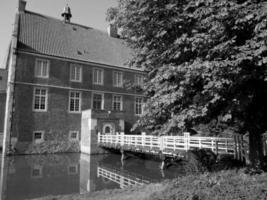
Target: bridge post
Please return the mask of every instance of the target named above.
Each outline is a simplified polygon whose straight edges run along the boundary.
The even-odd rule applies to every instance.
[[[99,145],[101,141],[101,140],[100,136],[101,138],[100,134],[102,133],[98,132],[98,136],[97,134],[98,139],[97,140]]]
[[[215,142],[215,154],[218,155],[219,151],[219,147],[217,139]]]
[[[188,132],[184,132],[184,145],[185,151],[188,151],[190,148],[190,133]]]
[[[262,138],[263,142],[263,153],[266,157],[267,153],[267,134],[265,133]]]
[[[146,133],[144,132],[141,133],[142,137],[142,149],[145,145],[145,139]]]
[[[160,136],[159,139],[159,148],[162,153],[164,148],[163,143],[163,136]]]
[[[121,147],[120,151],[121,153],[121,161],[124,161],[125,159],[124,151]]]
[[[161,161],[160,170],[164,170],[166,166],[166,157],[161,150],[159,153],[159,156]]]
[[[115,145],[116,146],[117,146],[119,139],[119,132],[116,132]]]
[[[122,148],[124,145],[124,132],[121,132],[121,143],[120,144]]]

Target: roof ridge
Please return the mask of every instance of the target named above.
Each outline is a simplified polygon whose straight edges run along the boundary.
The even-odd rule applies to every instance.
[[[101,33],[106,34],[108,34],[103,30],[102,30],[92,27],[76,23],[71,22],[67,22],[66,24],[78,26],[84,28],[88,30],[90,29],[101,32]],[[36,15],[42,17],[49,18],[53,20],[60,21],[58,22],[63,22],[64,24],[64,21],[59,19],[59,18],[54,17],[43,14],[42,14],[35,12],[27,10],[25,10],[25,13],[27,13]],[[119,39],[121,38],[117,38],[115,39]],[[20,13],[23,14],[24,14],[24,13]]]

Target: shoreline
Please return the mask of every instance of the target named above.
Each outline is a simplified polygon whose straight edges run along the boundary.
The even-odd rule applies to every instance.
[[[136,187],[131,187],[123,189],[106,190],[83,194],[77,194],[61,196],[51,196],[35,199],[36,200],[88,200],[167,200],[171,199],[188,200],[200,200],[229,199],[233,200],[237,199],[254,200],[267,200],[267,191],[266,187],[267,183],[267,173],[257,174],[253,175],[245,174],[243,169],[240,170],[233,170],[200,174],[191,175],[171,180],[164,180],[163,182],[150,184]]]

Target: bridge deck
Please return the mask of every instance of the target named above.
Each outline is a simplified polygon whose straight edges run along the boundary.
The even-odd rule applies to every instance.
[[[184,133],[184,136],[163,136],[139,135],[126,135],[122,133],[114,135],[105,135],[98,133],[98,146],[116,149],[121,149],[136,152],[140,152],[152,154],[160,154],[171,156],[178,156],[181,152],[196,149],[208,149],[212,150],[215,154],[229,154],[233,155],[240,154],[239,152],[243,151],[243,144],[242,140],[238,140],[235,138],[206,137],[189,136],[189,133]]]

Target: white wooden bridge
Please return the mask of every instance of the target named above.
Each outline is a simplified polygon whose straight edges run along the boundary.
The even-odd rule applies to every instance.
[[[236,136],[232,138],[212,137],[208,137],[190,136],[190,134],[185,132],[183,136],[159,136],[145,135],[143,132],[142,135],[128,135],[123,133],[109,134],[104,134],[98,133],[98,144],[99,146],[113,149],[117,149],[134,152],[138,152],[150,154],[161,154],[166,156],[173,157],[179,156],[183,152],[195,149],[209,149],[216,154],[228,154],[233,155],[236,159],[241,160],[244,158],[245,150],[243,141],[242,136]]]
[[[131,186],[136,186],[140,185],[149,184],[151,181],[143,177],[139,177],[135,175],[134,176],[130,174],[120,172],[119,170],[109,168],[100,166],[97,169],[97,177],[100,177],[105,178],[120,185],[120,188],[125,188]]]

